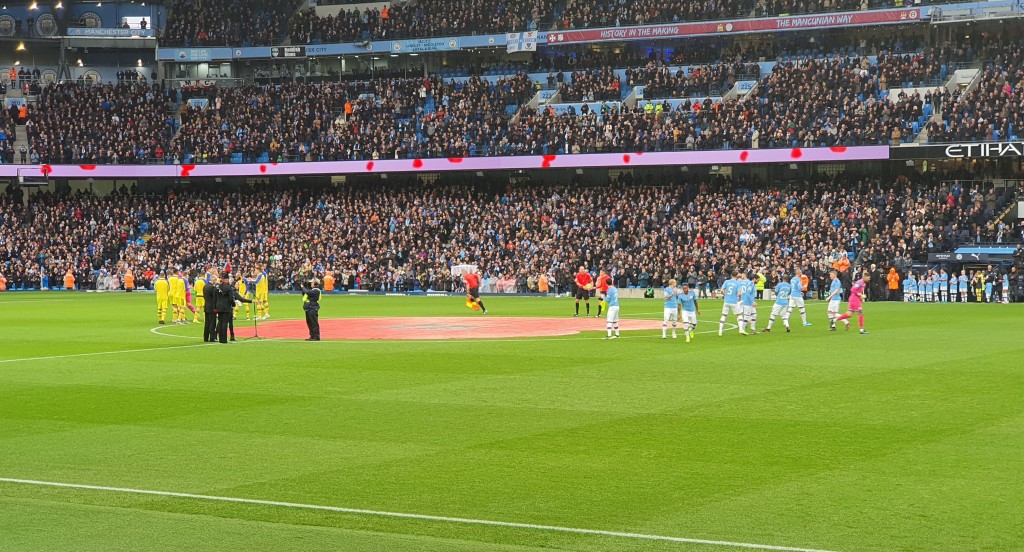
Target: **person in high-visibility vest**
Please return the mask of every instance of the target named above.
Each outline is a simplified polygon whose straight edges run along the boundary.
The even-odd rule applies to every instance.
[[[887,276],[888,288],[888,301],[897,301],[900,287],[900,277],[895,268],[891,267]]]
[[[756,299],[760,300],[763,299],[764,291],[767,280],[766,276],[761,269],[756,275],[755,289],[756,293]]]
[[[124,286],[126,292],[133,292],[135,285],[135,279],[134,275],[130,269],[126,273],[124,279]]]
[[[64,288],[69,291],[75,289],[75,277],[71,269],[68,269],[64,277]]]

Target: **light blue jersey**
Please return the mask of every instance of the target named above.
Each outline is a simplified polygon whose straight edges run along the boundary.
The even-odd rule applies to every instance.
[[[605,294],[605,301],[609,307],[619,307],[619,300],[618,289],[614,286],[610,286]]]
[[[909,291],[916,294],[918,290],[918,285],[917,280],[913,277],[912,276],[909,280]]]
[[[678,300],[681,305],[684,312],[696,312],[696,303],[697,297],[694,291],[680,292],[678,296]]]
[[[724,282],[722,287],[724,295],[724,303],[727,305],[735,305],[739,302],[740,282],[730,278]]]
[[[968,279],[967,275],[963,274],[959,276],[959,286],[961,291],[969,291],[968,283]]]
[[[747,280],[741,280],[741,300],[743,305],[749,307],[755,306],[756,298],[756,288],[754,282]]]
[[[939,277],[940,287],[942,289],[949,289],[949,278],[948,274],[940,273]]]
[[[939,278],[936,276],[932,278],[931,283],[932,292],[936,294],[939,292],[940,287],[940,283]]]
[[[957,294],[959,290],[957,277],[955,275],[949,279],[949,289],[951,294]]]
[[[678,305],[678,301],[677,299],[678,289],[671,287],[665,287],[663,291],[664,291],[665,302],[664,309],[677,309]]]
[[[803,286],[802,279],[798,276],[794,276],[790,281],[792,291],[790,292],[794,295],[802,296],[803,292]]]
[[[792,285],[788,282],[781,282],[775,286],[775,294],[776,296],[775,305],[780,306],[788,306],[790,296],[792,292]]]
[[[831,281],[828,295],[830,301],[841,301],[843,294],[843,289],[841,281],[837,278]]]

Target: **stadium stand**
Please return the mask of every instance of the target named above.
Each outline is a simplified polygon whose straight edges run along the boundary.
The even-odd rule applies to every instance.
[[[304,1],[300,0],[175,0],[170,9],[170,16],[159,42],[164,46],[253,46],[277,44],[287,35],[288,21],[294,11]]]
[[[993,221],[1018,190],[975,181],[954,180],[969,173],[901,177],[891,180],[837,177],[766,186],[725,178],[682,182],[668,188],[622,176],[601,187],[573,184],[508,187],[461,176],[449,176],[430,184],[414,179],[371,185],[338,187],[285,185],[241,193],[194,189],[138,196],[125,190],[101,198],[86,194],[40,194],[26,208],[14,192],[0,197],[0,222],[14,230],[0,240],[0,269],[14,288],[38,286],[42,275],[62,274],[70,266],[85,287],[130,265],[137,273],[182,265],[194,275],[209,262],[282,256],[272,269],[273,289],[292,289],[311,273],[332,272],[346,287],[380,291],[450,290],[459,285],[447,268],[462,261],[480,264],[488,279],[516,281],[515,286],[500,291],[527,291],[526,281],[545,273],[565,291],[577,266],[612,266],[621,286],[656,286],[670,278],[709,277],[714,286],[729,266],[803,266],[817,276],[825,275],[831,262],[845,255],[860,264],[878,263],[904,270],[931,253],[961,244],[1009,239],[1016,229]]]

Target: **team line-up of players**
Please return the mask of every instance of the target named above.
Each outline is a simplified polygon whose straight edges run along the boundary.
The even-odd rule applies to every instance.
[[[959,276],[955,274],[949,275],[944,268],[938,272],[932,271],[922,274],[919,279],[911,272],[903,281],[903,302],[968,302],[968,298],[973,295],[976,302],[997,302],[1008,303],[1010,286],[1008,273],[1003,271],[1001,279],[990,265],[988,275],[979,270],[968,275],[966,270],[962,270]]]
[[[165,324],[169,306],[172,310],[172,322],[176,324],[186,324],[186,310],[193,312],[193,323],[202,323],[204,319],[205,302],[203,293],[205,286],[217,282],[214,274],[209,270],[204,274],[195,278],[195,284],[191,283],[183,271],[161,271],[153,284],[157,304],[158,324]],[[269,309],[269,283],[267,271],[254,270],[251,278],[240,277],[231,277],[231,282],[243,297],[254,295],[255,316],[257,320],[265,320],[270,318]],[[246,320],[251,319],[248,303],[244,304]],[[238,318],[240,304],[235,306],[233,317]],[[230,275],[230,266],[225,273]],[[193,291],[196,297],[193,303]]]
[[[735,314],[739,334],[745,336],[757,333],[757,307],[755,274],[737,270],[722,284],[724,302],[717,335],[723,336],[729,314]],[[678,287],[675,279],[671,279],[663,290],[664,298],[664,312],[661,338],[667,339],[669,327],[674,339],[678,337],[677,327],[681,320],[686,343],[692,341],[700,310],[696,293],[686,282]],[[830,331],[836,331],[837,323],[843,323],[847,331],[851,326],[850,319],[856,314],[860,334],[869,334],[864,327],[863,303],[866,299],[866,288],[871,278],[867,271],[851,286],[847,311],[840,315],[844,288],[836,270],[831,270],[831,282],[826,300]],[[788,281],[779,268],[779,283],[774,287],[775,299],[765,333],[770,333],[776,319],[780,317],[787,332],[791,331],[789,320],[793,310],[799,310],[803,326],[811,326],[807,319],[804,295],[807,291],[806,279],[799,267]],[[619,291],[606,271],[602,270],[597,280],[598,304],[598,317],[603,306],[607,305],[606,325],[607,339],[619,338]],[[574,317],[579,315],[579,304],[582,299],[585,303],[587,315],[590,311],[589,298],[595,287],[590,274],[581,266],[575,278],[577,286]]]

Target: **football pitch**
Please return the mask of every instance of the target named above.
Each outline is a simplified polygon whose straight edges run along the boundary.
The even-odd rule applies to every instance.
[[[593,333],[506,340],[343,341],[253,340],[226,345],[202,343],[200,325],[156,327],[153,295],[54,293],[0,295],[0,551],[210,550],[342,551],[693,551],[766,550],[865,551],[993,551],[1024,550],[1024,305],[868,303],[868,335],[827,331],[824,303],[808,302],[812,327],[775,328],[771,335],[717,337],[720,302],[705,302],[694,342],[661,339],[660,330],[629,331],[631,319],[660,319],[662,303],[655,300],[623,300],[623,339],[604,341],[604,320],[593,320]],[[323,299],[322,318],[466,316],[467,325],[480,318],[456,298],[332,297]],[[570,317],[573,306],[569,298],[486,298],[490,317]],[[271,296],[273,319],[302,317],[299,296]],[[771,304],[764,302],[758,324],[763,328]]]

